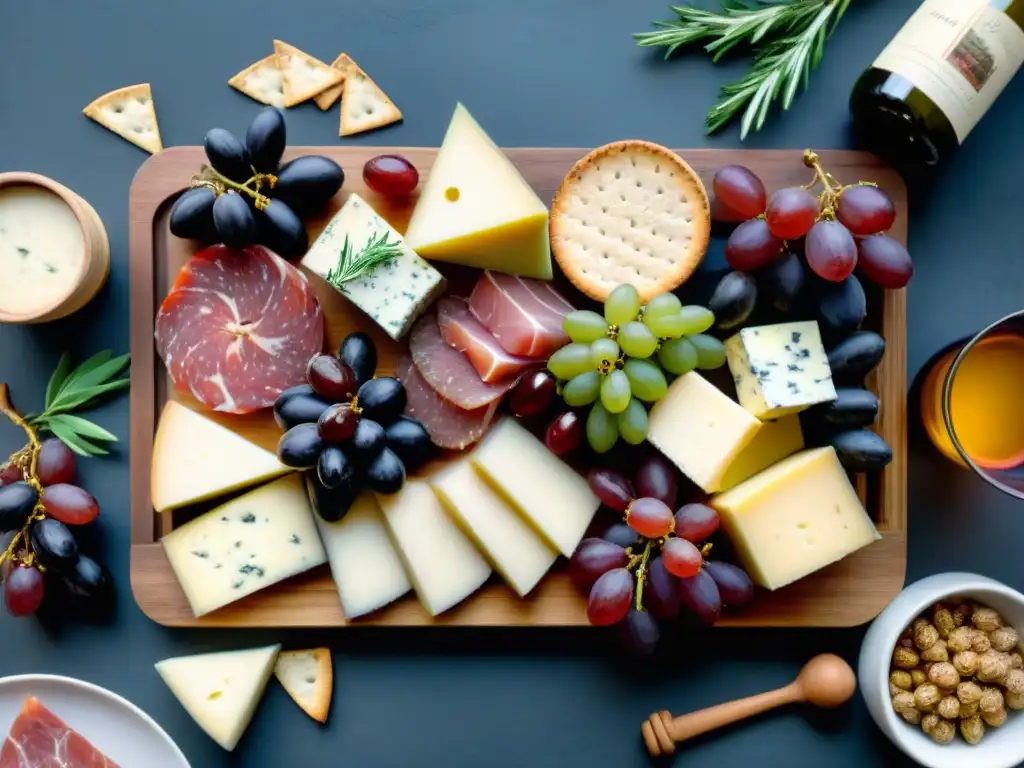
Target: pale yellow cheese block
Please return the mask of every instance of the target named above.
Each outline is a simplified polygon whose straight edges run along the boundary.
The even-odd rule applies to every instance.
[[[798,416],[792,414],[773,421],[763,422],[763,425],[751,441],[730,464],[714,490],[721,491],[730,489],[776,463],[802,449],[804,445],[802,430]]]
[[[291,107],[310,99],[327,88],[342,83],[343,77],[341,73],[318,59],[280,40],[274,40],[276,63],[282,75],[284,98],[284,107]]]
[[[462,104],[458,104],[406,232],[406,242],[424,258],[541,279],[552,279],[552,270],[548,231],[548,209],[508,158],[484,131]]]
[[[114,133],[152,154],[160,152],[163,147],[158,125],[150,84],[145,83],[117,89],[98,98],[83,109],[84,114]]]

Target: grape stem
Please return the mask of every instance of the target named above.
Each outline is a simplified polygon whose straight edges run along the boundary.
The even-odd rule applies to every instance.
[[[35,565],[40,571],[45,571],[41,565],[35,562],[35,555],[32,551],[28,531],[33,523],[45,518],[45,508],[42,502],[43,487],[38,477],[38,458],[41,446],[36,430],[20,415],[11,402],[7,383],[0,383],[0,411],[14,424],[24,430],[29,442],[26,446],[9,457],[7,464],[19,467],[22,471],[24,481],[36,491],[37,501],[32,511],[21,530],[17,532],[5,551],[0,554],[0,565],[12,558],[18,559],[16,555],[19,545],[23,545],[28,553],[20,560],[27,566]]]
[[[809,148],[804,150],[803,157],[804,165],[812,169],[816,175],[811,182],[802,188],[813,191],[816,186],[821,185],[823,190],[818,197],[821,212],[817,220],[833,220],[836,216],[836,206],[843,191],[851,186],[878,186],[872,182],[860,181],[852,185],[843,185],[831,174],[826,172],[821,164],[819,155]]]
[[[276,186],[278,179],[276,175],[259,173],[252,167],[253,175],[243,183],[238,183],[226,177],[211,166],[203,166],[201,172],[190,180],[190,188],[208,187],[214,190],[217,196],[225,193],[228,188],[246,195],[252,199],[257,210],[263,210],[270,204],[270,199],[264,195],[260,191],[264,184],[271,190]],[[255,189],[249,186],[254,185]]]
[[[635,599],[635,606],[637,611],[642,610],[642,603],[643,587],[647,577],[647,566],[652,547],[653,541],[647,539],[636,574],[637,585]]]

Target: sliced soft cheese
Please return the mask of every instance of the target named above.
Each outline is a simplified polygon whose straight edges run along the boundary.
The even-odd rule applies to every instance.
[[[558,555],[558,551],[541,538],[539,534],[483,480],[466,457],[434,477],[430,484],[447,509],[513,589],[522,597],[530,592],[551,567]]]
[[[773,591],[835,562],[880,538],[831,446],[800,452],[780,462],[729,491],[712,497],[709,504],[720,512],[723,527],[734,545],[742,565],[756,583]]]
[[[425,258],[542,279],[552,279],[552,271],[548,230],[548,209],[508,158],[479,125],[462,104],[458,104],[406,232],[408,244]]]
[[[279,653],[273,673],[291,697],[307,715],[321,723],[326,721],[330,706],[333,687],[333,668],[330,648],[318,648],[309,650],[286,651]]]
[[[729,368],[733,376],[740,404],[759,419],[772,419],[804,410],[815,404],[836,400],[830,369],[817,322],[806,321],[744,328],[725,342]]]
[[[600,502],[590,489],[586,480],[553,454],[535,437],[514,419],[509,417],[501,420],[472,454],[470,460],[488,483],[554,547],[567,557],[572,555],[591,522]]]
[[[402,339],[413,323],[445,289],[445,279],[416,253],[401,236],[362,199],[353,192],[313,244],[300,264],[324,279],[336,267],[347,237],[354,255],[364,248],[371,237],[386,235],[389,242],[399,242],[403,246],[401,255],[379,266],[367,275],[344,283],[338,290],[354,304],[367,314],[395,340]]]
[[[272,482],[222,505],[174,530],[161,539],[171,565],[194,613],[198,617],[271,585],[327,562],[327,557],[319,538],[302,480],[298,475],[290,475]]]
[[[391,536],[396,545],[419,600],[431,615],[436,616],[460,602],[482,586],[491,573],[491,567],[449,517],[427,482],[409,479],[396,495],[377,495]]]
[[[730,489],[779,461],[795,453],[804,447],[803,435],[799,418],[796,414],[786,416],[774,421],[765,422],[752,439],[730,464],[714,490],[722,491]]]
[[[172,658],[156,663],[156,670],[175,696],[202,729],[224,749],[230,751],[234,749],[250,722],[274,668],[280,645],[266,647]]]
[[[336,522],[326,522],[318,515],[314,517],[328,556],[332,574],[337,587],[345,616],[351,619],[373,612],[401,597],[412,588],[394,544],[389,537],[381,510],[372,492],[364,492],[357,498],[343,518]]]
[[[658,401],[650,411],[649,420],[648,440],[656,447],[696,484],[707,492],[718,488],[728,467],[761,429],[762,423],[695,371],[675,379],[662,400]]]
[[[275,455],[246,440],[230,430],[174,401],[167,401],[160,418],[154,444],[151,473],[151,495],[154,509],[160,513],[212,498],[289,473],[292,469],[280,463]]]

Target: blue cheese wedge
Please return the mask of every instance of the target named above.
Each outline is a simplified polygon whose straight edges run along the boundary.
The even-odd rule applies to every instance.
[[[725,342],[728,364],[734,380],[740,405],[761,420],[772,419],[802,411],[816,404],[834,400],[837,396],[817,323],[808,321],[747,328],[740,331]]]
[[[198,517],[160,540],[196,618],[278,582],[327,562],[327,556],[321,543],[301,478],[296,475],[289,475],[232,500]]]
[[[400,255],[381,265],[368,274],[345,283],[337,289],[383,328],[392,339],[399,340],[407,333],[413,323],[445,289],[445,278],[413,251],[399,234],[362,199],[357,194],[351,194],[341,209],[328,224],[300,264],[325,279],[330,271],[336,268],[347,236],[354,255],[363,249],[371,238],[386,234],[389,242],[399,242],[403,248]]]

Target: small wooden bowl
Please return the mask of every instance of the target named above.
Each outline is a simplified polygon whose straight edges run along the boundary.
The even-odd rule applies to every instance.
[[[82,230],[85,246],[85,253],[71,287],[61,295],[56,296],[48,303],[31,312],[22,313],[6,310],[0,305],[0,323],[22,324],[43,323],[64,317],[82,308],[96,295],[108,277],[110,260],[109,241],[104,225],[96,211],[87,201],[65,186],[43,175],[27,172],[0,173],[0,189],[15,186],[34,186],[55,194],[72,210]]]

